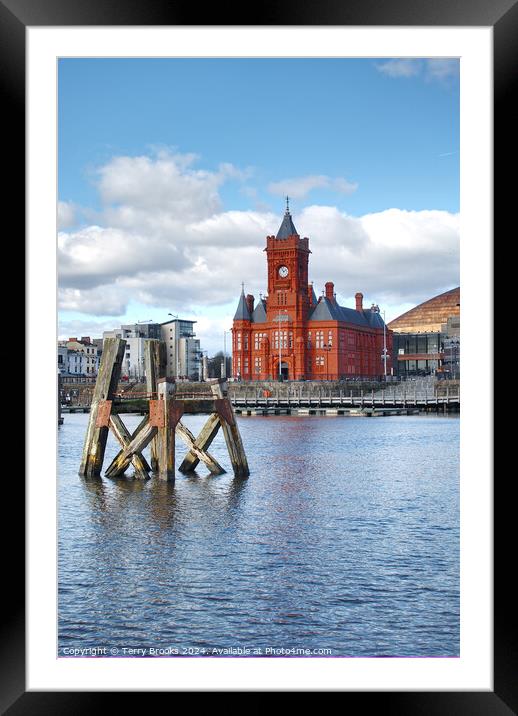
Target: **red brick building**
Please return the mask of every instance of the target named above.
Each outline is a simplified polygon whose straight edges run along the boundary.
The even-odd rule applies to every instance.
[[[385,326],[378,307],[363,308],[363,293],[355,293],[356,305],[354,309],[340,306],[337,302],[333,282],[326,282],[324,294],[317,299],[312,284],[308,281],[309,239],[299,237],[287,207],[282,223],[276,236],[268,236],[266,248],[268,276],[268,298],[261,297],[257,303],[252,295],[245,295],[243,288],[233,323],[232,334],[233,376],[245,380],[266,380],[280,378],[292,380],[333,380],[355,377],[370,378],[381,377],[385,371],[383,358],[385,345],[387,350],[387,374],[391,374],[392,333]]]

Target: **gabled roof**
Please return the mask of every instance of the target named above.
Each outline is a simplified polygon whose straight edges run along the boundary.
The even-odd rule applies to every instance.
[[[335,320],[349,323],[360,326],[374,328],[383,328],[383,320],[378,312],[368,309],[360,312],[350,308],[341,306],[324,296],[322,296],[316,306],[310,314],[307,320],[314,321],[322,321]]]
[[[264,299],[260,299],[257,304],[252,315],[252,319],[251,320],[255,323],[263,323],[267,321],[267,318]]]
[[[363,312],[370,326],[374,328],[383,328],[384,324],[383,319],[379,311],[374,311],[371,309],[365,309]]]
[[[236,312],[234,316],[234,320],[246,320],[250,321],[251,317],[250,312],[248,308],[243,290],[241,294],[238,306]]]
[[[337,305],[332,302],[323,295],[309,316],[308,320],[322,321],[331,320],[342,320],[337,311]]]
[[[277,239],[285,239],[293,235],[299,235],[293,223],[293,221],[288,209],[287,209],[283,218],[283,220],[279,229],[276,236]]]

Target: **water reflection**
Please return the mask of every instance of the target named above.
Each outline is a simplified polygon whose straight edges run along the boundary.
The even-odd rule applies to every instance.
[[[68,415],[60,431],[59,516],[59,629],[61,645],[141,645],[150,640],[159,644],[230,646],[237,645],[331,647],[334,655],[456,655],[459,647],[458,553],[458,420],[414,417],[367,420],[275,417],[241,419],[240,425],[252,473],[248,480],[234,479],[221,435],[210,448],[213,456],[231,472],[213,477],[202,469],[191,475],[178,474],[175,484],[153,477],[147,481],[131,479],[81,479],[76,475],[88,415]],[[117,443],[107,446],[106,466],[119,449]],[[178,444],[177,465],[184,448]],[[197,434],[196,423],[188,427]]]

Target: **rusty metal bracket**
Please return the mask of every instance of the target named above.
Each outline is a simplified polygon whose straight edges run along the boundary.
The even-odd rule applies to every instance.
[[[149,423],[152,427],[163,428],[165,425],[165,421],[164,400],[149,400]]]
[[[99,401],[97,414],[96,419],[96,427],[109,427],[112,404],[112,400],[102,400],[104,401]]]
[[[169,402],[168,408],[169,414],[169,424],[172,429],[175,429],[182,416],[184,412],[184,406],[182,402],[174,400]]]
[[[228,398],[218,398],[214,400],[214,405],[215,409],[219,416],[225,420],[229,425],[235,425],[235,418],[234,413]]]
[[[149,422],[151,426],[159,428],[165,428],[165,402],[162,400],[149,400]],[[174,400],[168,402],[168,424],[171,429],[175,429],[184,412],[184,407],[182,402]]]

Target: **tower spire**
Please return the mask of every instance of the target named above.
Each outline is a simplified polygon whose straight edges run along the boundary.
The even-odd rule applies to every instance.
[[[298,233],[294,225],[289,209],[289,198],[290,197],[286,196],[286,208],[282,223],[277,234],[276,239],[285,239],[289,237],[294,235],[298,236]]]

